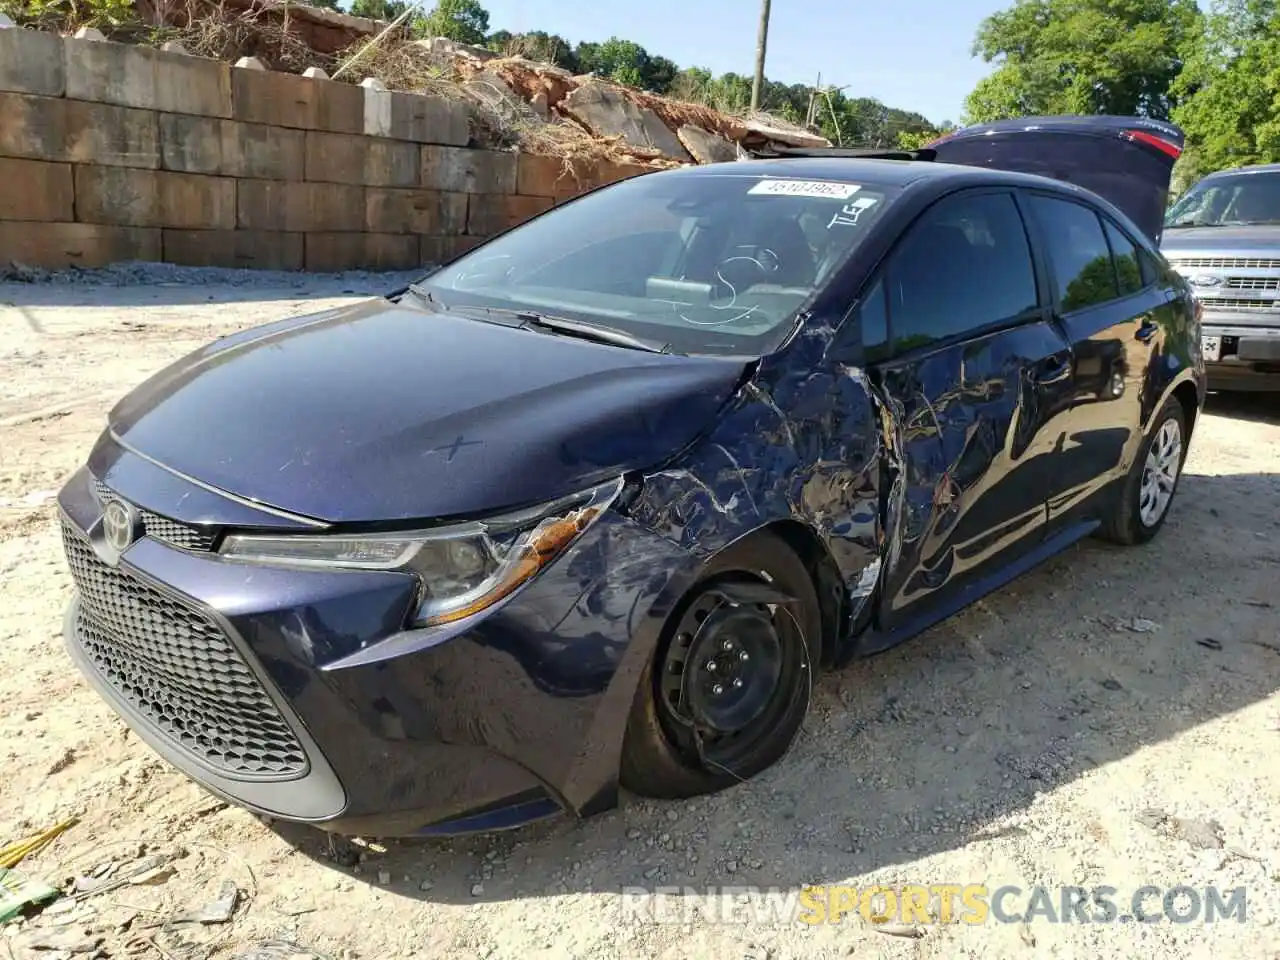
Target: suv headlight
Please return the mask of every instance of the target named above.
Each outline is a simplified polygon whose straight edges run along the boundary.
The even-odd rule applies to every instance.
[[[438,625],[459,620],[486,609],[514,592],[566,550],[615,500],[624,486],[622,478],[543,505],[472,522],[410,532],[325,535],[230,535],[224,538],[219,553],[230,559],[287,566],[405,571],[416,574],[421,584],[421,595],[415,623],[420,626]]]

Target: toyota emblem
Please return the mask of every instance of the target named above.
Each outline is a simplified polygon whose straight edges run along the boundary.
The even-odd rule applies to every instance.
[[[123,553],[136,538],[136,515],[130,506],[119,500],[112,500],[106,506],[102,520],[102,527],[104,539],[107,545],[117,553]]]

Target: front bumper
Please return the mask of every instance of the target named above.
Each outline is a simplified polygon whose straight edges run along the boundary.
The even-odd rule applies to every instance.
[[[632,694],[666,614],[697,566],[693,556],[617,514],[606,515],[544,573],[503,605],[468,622],[434,631],[404,629],[416,593],[413,578],[400,573],[284,569],[230,562],[210,550],[184,549],[150,534],[134,542],[114,563],[102,545],[102,499],[87,468],[72,477],[60,494],[64,542],[78,591],[64,624],[67,647],[78,668],[139,736],[191,778],[234,803],[274,817],[304,821],[338,832],[389,836],[514,824],[559,808],[583,816],[616,803],[618,757]],[[120,497],[152,511],[145,489],[118,489]]]
[[[1210,388],[1228,390],[1280,390],[1280,326],[1243,325],[1229,320],[1207,316],[1202,323],[1201,337],[1219,337],[1221,344],[1220,359],[1206,362],[1206,370]]]

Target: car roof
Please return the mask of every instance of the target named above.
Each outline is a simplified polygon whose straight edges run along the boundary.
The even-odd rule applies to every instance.
[[[1018,187],[1053,192],[1085,202],[1125,224],[1131,233],[1156,243],[1116,204],[1079,185],[1043,176],[999,169],[925,160],[878,159],[839,157],[793,157],[789,158],[749,160],[682,167],[655,172],[649,176],[676,177],[709,177],[722,176],[816,179],[852,182],[864,185],[929,191],[940,195],[953,188],[997,186]]]
[[[1280,173],[1280,163],[1274,164],[1264,164],[1243,166],[1216,171],[1206,175],[1203,179],[1206,180],[1235,175],[1248,175],[1264,173]]]
[[[684,167],[662,172],[664,176],[757,176],[804,179],[826,179],[892,187],[904,187],[920,181],[962,180],[975,184],[999,184],[1046,187],[1078,191],[1073,185],[1039,176],[987,168],[920,160],[872,159],[840,157],[801,157],[752,160]]]
[[[1112,136],[1121,131],[1143,130],[1154,133],[1181,147],[1186,139],[1181,129],[1172,124],[1148,118],[1117,115],[1053,115],[1015,118],[976,124],[945,134],[942,139],[960,139],[989,136],[1003,133],[1040,132],[1080,133]]]

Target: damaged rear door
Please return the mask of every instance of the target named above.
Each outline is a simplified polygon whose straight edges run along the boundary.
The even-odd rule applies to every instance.
[[[862,297],[861,322],[872,382],[886,407],[893,451],[883,507],[888,538],[878,608],[879,643],[886,646],[963,606],[1044,545],[1050,476],[1060,433],[1056,419],[1070,379],[1071,347],[1053,321],[1041,271],[1037,271],[1022,209],[1012,190],[983,188],[956,192],[934,203],[907,230]]]

